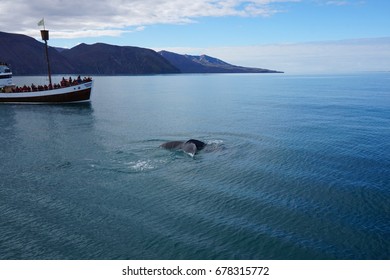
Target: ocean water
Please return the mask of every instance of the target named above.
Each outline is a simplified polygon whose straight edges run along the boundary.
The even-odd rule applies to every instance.
[[[86,105],[0,105],[0,259],[390,259],[390,73],[372,73],[361,75],[317,76],[262,75],[177,75],[121,77],[95,77],[94,90],[91,103]],[[192,138],[208,142],[208,149],[200,152],[193,158],[182,152],[165,150],[159,147],[164,141],[187,140]],[[42,77],[15,77],[17,83],[37,82]]]

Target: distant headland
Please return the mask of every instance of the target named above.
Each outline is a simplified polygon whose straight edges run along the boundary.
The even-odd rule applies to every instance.
[[[254,68],[232,65],[216,58],[205,55],[198,56],[182,55],[170,52],[164,51],[157,52],[151,49],[128,46],[118,46],[100,43],[90,45],[81,44],[69,49],[50,47],[49,52],[51,58],[52,70],[52,74],[71,74],[76,73],[94,75],[137,75],[160,74],[201,73],[282,73],[284,72],[259,68]],[[14,75],[42,75],[46,74],[46,66],[44,60],[44,44],[31,37],[24,35],[0,32],[0,61],[4,61],[10,64]]]

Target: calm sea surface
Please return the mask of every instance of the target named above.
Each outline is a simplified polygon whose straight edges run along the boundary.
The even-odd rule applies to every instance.
[[[377,74],[329,76],[247,75],[179,75],[123,77],[96,77],[92,101],[89,105],[0,105],[0,259],[390,259],[390,73]],[[208,143],[208,149],[199,153],[193,158],[179,151],[169,151],[158,147],[166,141],[191,139],[196,138]],[[17,84],[45,81],[42,77],[15,77]]]

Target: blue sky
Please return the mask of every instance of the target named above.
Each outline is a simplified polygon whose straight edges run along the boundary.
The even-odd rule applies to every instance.
[[[390,71],[390,1],[382,0],[256,0],[252,1],[230,0],[193,0],[189,1],[169,0],[99,0],[92,1],[68,0],[37,0],[33,1],[19,0],[0,0],[0,21],[1,31],[27,34],[38,39],[39,31],[37,23],[44,16],[47,29],[51,31],[50,46],[72,47],[80,43],[91,43],[102,42],[112,44],[144,47],[160,50],[164,49],[189,54],[209,54],[234,64],[274,69],[295,73],[310,71],[318,73],[336,71],[344,72],[369,71]],[[340,59],[348,56],[349,60],[340,65]],[[315,68],[310,69],[310,64],[316,64]],[[308,53],[312,57],[312,61],[308,60]],[[301,65],[304,60],[307,66]],[[356,64],[357,59],[362,63]],[[324,64],[322,68],[317,64]]]
[[[146,45],[150,47],[158,45],[205,47],[216,46],[236,46],[277,43],[288,43],[366,38],[372,38],[390,36],[390,1],[370,1],[380,3],[376,4],[358,3],[340,6],[334,5],[320,5],[310,1],[296,3],[278,4],[284,11],[268,17],[207,17],[197,18],[195,23],[184,25],[156,25],[146,27],[144,31],[135,33],[127,37],[128,43],[142,41]]]

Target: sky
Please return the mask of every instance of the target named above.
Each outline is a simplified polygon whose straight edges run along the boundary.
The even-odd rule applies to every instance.
[[[256,0],[252,1],[232,0],[193,0],[189,1],[169,0],[32,0],[0,0],[0,31],[24,34],[39,39],[39,27],[37,23],[44,17],[45,28],[50,30],[50,46],[71,48],[81,43],[93,44],[99,42],[123,46],[135,46],[195,55],[206,54],[236,65],[256,67],[278,70],[293,74],[306,73],[346,73],[372,71],[390,71],[390,1],[386,0]]]

